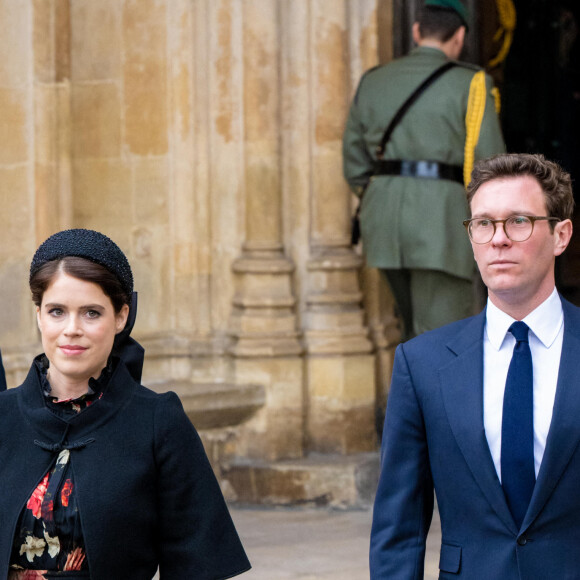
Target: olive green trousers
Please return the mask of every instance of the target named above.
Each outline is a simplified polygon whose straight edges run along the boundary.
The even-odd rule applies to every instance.
[[[474,314],[474,291],[472,282],[440,271],[421,269],[381,269],[381,273],[385,276],[396,302],[397,313],[401,322],[402,342],[422,333]]]

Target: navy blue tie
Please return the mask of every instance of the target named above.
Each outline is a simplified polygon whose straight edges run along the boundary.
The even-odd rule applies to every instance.
[[[515,522],[520,529],[531,498],[535,483],[533,419],[533,370],[531,353],[528,340],[528,327],[524,322],[518,321],[510,326],[509,330],[517,340],[508,371],[503,403],[502,435],[501,446],[501,471],[502,485],[507,502]]]

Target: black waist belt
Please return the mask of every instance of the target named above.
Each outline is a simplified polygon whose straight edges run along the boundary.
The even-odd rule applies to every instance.
[[[463,167],[444,163],[429,161],[389,160],[377,160],[374,164],[374,175],[390,175],[419,178],[436,179],[445,179],[455,181],[463,185]]]

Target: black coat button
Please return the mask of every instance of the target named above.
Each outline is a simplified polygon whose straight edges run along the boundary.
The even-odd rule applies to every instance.
[[[525,536],[521,536],[517,539],[517,543],[519,546],[523,546],[527,544],[527,539]]]

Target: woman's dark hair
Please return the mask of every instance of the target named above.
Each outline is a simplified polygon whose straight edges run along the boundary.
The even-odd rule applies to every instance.
[[[63,272],[78,279],[99,285],[105,294],[111,299],[115,312],[119,313],[124,304],[131,305],[131,298],[126,292],[117,277],[105,267],[84,258],[72,256],[62,258],[46,262],[30,277],[30,287],[34,304],[40,308],[44,293],[58,272]]]

